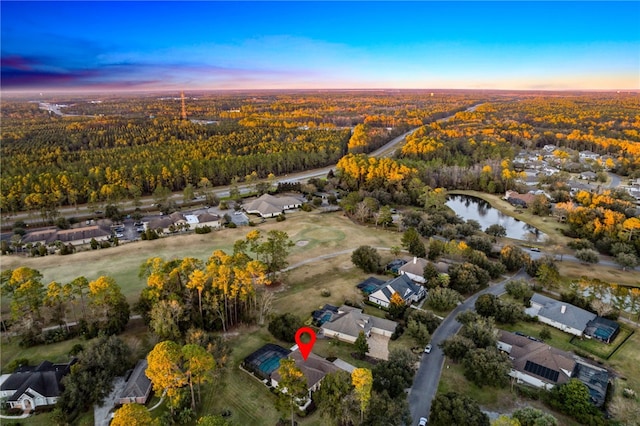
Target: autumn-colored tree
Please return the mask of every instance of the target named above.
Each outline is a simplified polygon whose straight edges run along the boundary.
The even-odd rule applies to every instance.
[[[187,344],[181,348],[185,375],[190,388],[191,398],[191,406],[194,410],[196,406],[196,402],[194,394],[194,383],[196,384],[198,392],[198,401],[200,401],[200,392],[201,384],[212,380],[212,376],[215,365],[215,361],[212,355],[201,346],[193,344]]]
[[[148,409],[143,405],[132,403],[125,404],[115,412],[114,416],[110,424],[113,426],[154,426],[159,425],[158,419],[153,419]]]
[[[145,373],[147,377],[151,380],[155,393],[160,394],[166,391],[166,395],[170,402],[170,408],[172,413],[178,401],[180,394],[179,390],[188,383],[188,378],[181,369],[182,355],[180,346],[172,341],[165,341],[155,345],[147,356],[148,367]]]
[[[277,370],[280,377],[278,381],[277,388],[279,392],[278,399],[278,409],[284,412],[290,413],[292,426],[294,426],[294,411],[296,407],[300,405],[308,395],[308,388],[307,381],[303,373],[295,364],[294,359],[281,359],[279,368]]]
[[[352,371],[352,383],[354,387],[354,391],[360,404],[361,421],[363,421],[365,412],[371,398],[371,394],[373,383],[373,377],[370,369],[362,368],[357,368]]]

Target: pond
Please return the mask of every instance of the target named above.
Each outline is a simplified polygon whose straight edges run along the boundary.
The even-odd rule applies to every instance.
[[[531,241],[542,241],[545,235],[536,228],[501,212],[493,207],[487,202],[479,198],[465,195],[450,195],[445,204],[461,217],[465,220],[473,219],[479,222],[483,231],[491,225],[498,224],[502,226],[506,229],[507,237],[515,239]]]

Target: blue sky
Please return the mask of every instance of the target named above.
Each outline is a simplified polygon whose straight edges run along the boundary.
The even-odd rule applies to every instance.
[[[1,1],[1,28],[2,90],[237,89],[372,88],[417,88],[587,90],[640,89],[640,2],[335,2],[157,2],[153,1],[133,2],[41,2]]]

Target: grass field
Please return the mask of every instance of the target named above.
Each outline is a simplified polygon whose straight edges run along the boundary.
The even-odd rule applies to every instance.
[[[146,283],[138,277],[140,265],[150,257],[160,257],[167,260],[175,258],[194,257],[206,261],[214,250],[221,249],[230,253],[235,241],[244,238],[249,231],[257,229],[265,233],[273,229],[285,230],[295,244],[288,259],[290,266],[307,259],[349,249],[354,249],[362,245],[370,245],[374,247],[384,247],[399,246],[401,234],[379,228],[356,226],[340,212],[332,214],[296,212],[287,215],[287,220],[281,224],[272,219],[255,227],[225,229],[207,234],[190,234],[178,235],[151,241],[138,241],[107,249],[83,251],[69,256],[49,256],[38,258],[11,256],[2,256],[2,269],[14,269],[21,266],[26,266],[40,271],[44,275],[43,282],[47,284],[52,281],[66,283],[81,275],[92,281],[102,275],[113,276],[130,303],[135,302]]]

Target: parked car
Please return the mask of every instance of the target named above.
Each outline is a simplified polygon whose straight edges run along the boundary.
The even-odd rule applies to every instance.
[[[432,345],[430,344],[429,344],[425,347],[424,352],[428,354],[430,353],[432,349]]]
[[[533,252],[540,252],[540,249],[536,247],[532,247],[530,250]]]

